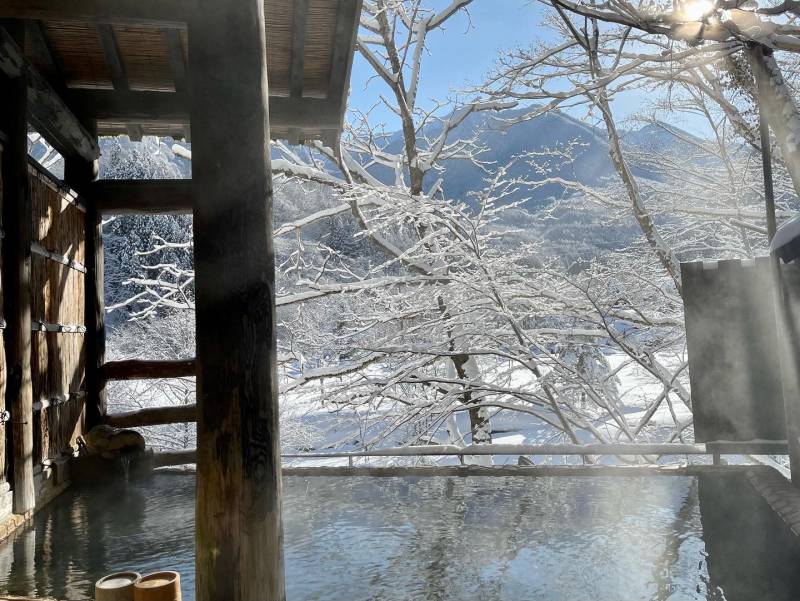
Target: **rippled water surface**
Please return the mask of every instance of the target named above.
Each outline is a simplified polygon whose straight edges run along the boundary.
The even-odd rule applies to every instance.
[[[535,600],[596,601],[658,600],[786,601],[800,599],[800,554],[794,541],[740,475],[691,477],[555,477],[285,478],[284,517],[287,598],[291,601]],[[70,600],[91,599],[93,581],[111,571],[173,569],[182,573],[185,601],[194,599],[193,554],[194,477],[159,475],[121,488],[68,491],[35,516],[34,524],[0,547],[0,589],[13,594],[34,594]]]

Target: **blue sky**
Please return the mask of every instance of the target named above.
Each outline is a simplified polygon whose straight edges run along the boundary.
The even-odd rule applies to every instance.
[[[542,29],[539,25],[541,9],[537,2],[526,0],[475,0],[469,7],[469,17],[462,11],[447,22],[445,30],[432,32],[428,39],[429,55],[423,59],[423,69],[418,96],[419,102],[425,102],[431,99],[445,99],[450,91],[467,87],[471,83],[478,83],[491,68],[499,51],[521,45],[527,45],[537,35],[542,35]],[[356,53],[351,79],[350,107],[366,110],[376,103],[379,94],[386,94],[388,89],[384,83],[376,79],[370,80],[374,72],[360,55]],[[373,114],[378,121],[386,121],[388,126],[392,118],[391,113],[383,109]],[[438,5],[447,5],[450,1],[434,3]]]
[[[527,45],[536,40],[546,40],[551,33],[540,24],[545,10],[536,0],[474,0],[469,9],[469,17],[462,12],[446,23],[446,30],[433,32],[429,37],[429,55],[424,59],[420,90],[418,96],[420,104],[434,99],[445,99],[451,91],[466,88],[471,83],[479,83],[493,65],[499,51]],[[365,111],[376,103],[380,94],[387,95],[388,89],[383,82],[373,77],[374,73],[361,56],[356,54],[352,74],[349,107]],[[636,111],[645,99],[643,95],[632,91],[614,101],[614,109],[618,119],[623,120]],[[385,122],[388,130],[400,129],[389,111],[380,107],[371,114],[371,123]],[[676,124],[697,135],[704,135],[704,128],[699,122],[691,120]],[[450,0],[435,0],[435,6],[446,6]]]

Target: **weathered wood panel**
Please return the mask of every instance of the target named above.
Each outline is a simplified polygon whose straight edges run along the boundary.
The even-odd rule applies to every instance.
[[[120,413],[107,415],[106,423],[117,428],[130,428],[179,423],[196,422],[197,416],[197,409],[195,404],[189,404],[159,407],[153,407]]]
[[[74,269],[47,258],[34,254],[32,258],[32,320],[53,324],[84,325],[84,315],[83,296],[84,274]]]
[[[34,444],[33,457],[34,465],[72,451],[76,444],[76,438],[83,432],[85,391],[85,333],[75,333],[85,325],[85,282],[87,275],[83,266],[86,260],[86,212],[79,202],[45,174],[31,167],[29,174],[32,204],[32,245],[38,250],[32,254],[31,273],[31,314],[34,328],[38,321],[47,324],[49,329],[56,325],[69,326],[61,329],[72,331],[33,331],[31,341],[31,365],[33,397],[36,409],[33,415]]]
[[[734,260],[712,263],[682,263],[686,333],[696,441],[703,442],[718,440],[744,441],[757,439],[772,440],[786,440],[786,432],[773,284],[770,257],[758,257],[753,264]]]
[[[6,390],[6,406],[11,412],[13,486],[12,484],[14,513],[24,513],[34,508],[35,502],[32,457],[33,440],[31,419],[32,403],[30,356],[31,321],[30,306],[30,269],[31,203],[27,167],[27,116],[30,73],[23,69],[17,74],[4,71],[7,77],[0,79],[0,126],[8,142],[2,157],[3,201],[2,206],[3,220],[6,225],[2,242],[4,259],[2,276],[4,291],[4,312],[8,323],[4,332],[8,374]],[[0,30],[3,52],[7,51],[16,45],[17,51],[25,45],[25,29],[23,23],[9,23],[6,28]],[[0,64],[8,69],[8,60],[0,60]]]
[[[11,445],[11,435],[10,428],[3,427],[0,433],[0,482],[6,481],[9,470],[7,465],[10,458],[5,449]],[[5,409],[7,374],[7,369],[4,338],[0,330],[0,409]],[[3,297],[5,290],[0,277],[0,319],[0,323],[5,328],[4,304]],[[0,169],[0,207],[2,207],[3,193],[3,186],[2,169]],[[2,219],[2,211],[0,211],[0,232],[2,232],[5,225]],[[3,146],[0,142],[0,166],[3,162]],[[2,245],[0,245],[0,274],[2,274]]]
[[[194,218],[197,372],[197,426],[196,601],[281,601],[285,599],[282,540],[280,456],[277,391],[274,256],[271,233],[272,213],[264,10],[260,0],[199,0],[198,8],[206,18],[190,22],[189,55],[192,95]]]
[[[152,379],[192,377],[196,375],[196,359],[181,359],[179,360],[125,360],[106,362],[101,369],[101,377],[102,381],[117,380]]]
[[[57,456],[63,452],[69,452],[76,444],[76,439],[83,431],[83,411],[85,396],[76,396],[70,393],[83,392],[85,375],[85,336],[81,334],[66,334],[47,332],[33,332],[32,337],[32,355],[33,391],[34,399],[47,406],[34,413],[34,464]]]
[[[85,225],[85,208],[73,197],[51,180],[47,175],[31,166],[29,169],[31,186],[32,206],[34,221],[32,236],[43,248],[71,259],[85,265],[85,238],[81,233]]]
[[[27,116],[22,122],[22,126],[26,128],[28,119],[37,131],[43,134],[53,146],[64,156],[80,155],[89,161],[99,157],[99,147],[96,140],[92,139],[58,94],[38,71],[25,60],[24,53],[25,43],[23,34],[19,36],[12,35],[7,28],[0,28],[0,71],[8,78],[26,82],[27,87],[25,91]]]

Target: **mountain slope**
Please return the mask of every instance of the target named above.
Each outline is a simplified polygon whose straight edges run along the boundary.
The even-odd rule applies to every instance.
[[[610,157],[605,129],[593,127],[560,111],[553,111],[530,120],[508,125],[526,113],[530,108],[504,111],[500,113],[477,113],[471,115],[451,133],[449,140],[469,139],[475,137],[478,146],[485,149],[477,158],[486,168],[468,160],[449,160],[444,162],[442,171],[428,174],[425,184],[429,188],[439,177],[443,178],[445,196],[474,205],[473,195],[484,187],[484,180],[493,166],[511,165],[507,176],[533,182],[533,186],[520,190],[505,200],[509,202],[525,200],[524,208],[534,210],[547,205],[551,199],[570,194],[562,185],[556,183],[538,184],[548,178],[560,178],[591,186],[600,185],[616,176]],[[623,141],[642,150],[674,148],[682,143],[669,129],[683,137],[692,138],[690,134],[677,129],[654,125],[646,125],[640,129],[621,132]],[[400,131],[386,136],[384,143],[388,152],[401,153],[403,143]],[[374,176],[386,183],[392,183],[396,177],[389,168],[377,166],[370,169]],[[653,178],[657,175],[634,164],[631,168],[635,176]],[[441,125],[437,123],[426,128],[425,135],[431,140],[441,132]]]

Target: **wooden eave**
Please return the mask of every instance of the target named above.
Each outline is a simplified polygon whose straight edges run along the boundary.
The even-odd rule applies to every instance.
[[[133,138],[144,134],[188,136],[191,100],[189,87],[187,22],[196,17],[192,0],[0,0],[0,19],[26,19],[28,29],[24,58],[81,119],[96,120],[99,135],[130,134]],[[265,0],[266,34],[271,137],[277,139],[335,141],[341,131],[362,0]]]

